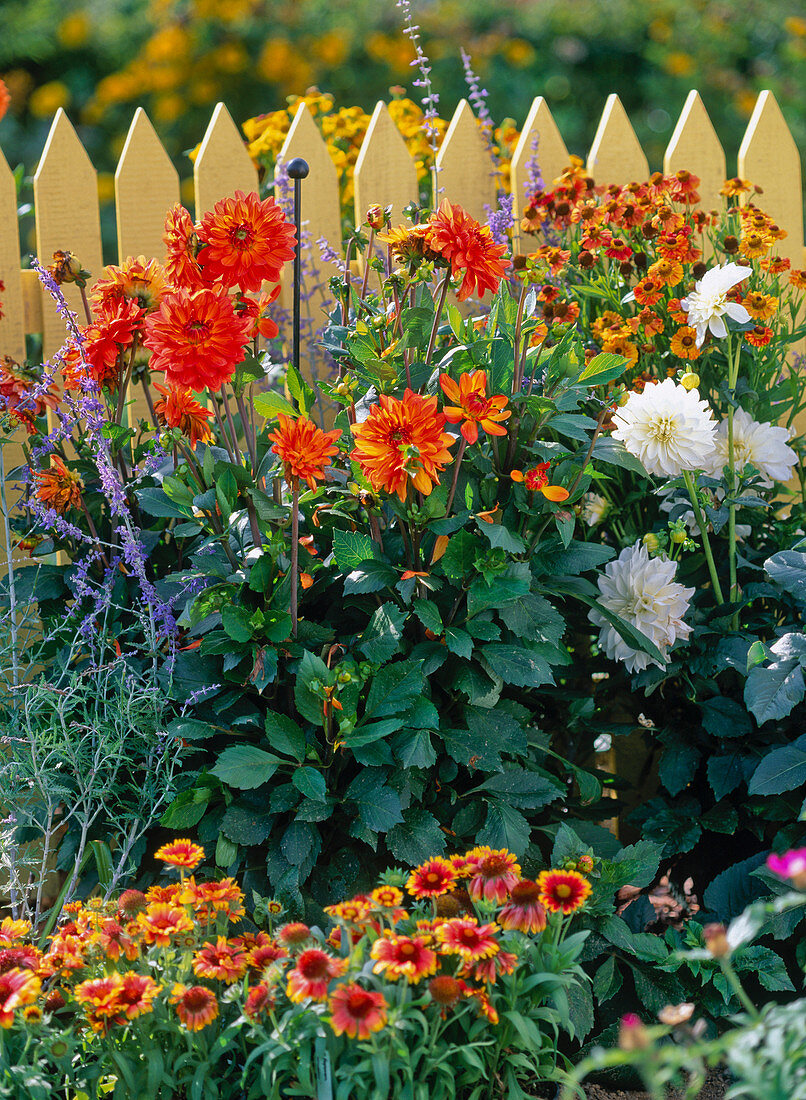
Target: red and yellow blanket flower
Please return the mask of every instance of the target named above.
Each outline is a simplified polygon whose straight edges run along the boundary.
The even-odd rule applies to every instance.
[[[492,435],[502,436],[507,433],[501,422],[511,417],[511,410],[504,410],[508,400],[503,394],[491,397],[486,396],[487,376],[484,370],[463,373],[457,382],[444,373],[440,374],[439,383],[445,395],[452,404],[443,406],[443,413],[450,424],[461,423],[460,432],[468,444],[477,443],[480,428]]]
[[[357,462],[374,489],[396,494],[404,502],[410,486],[428,496],[439,479],[439,474],[452,457],[448,449],[456,442],[454,437],[443,431],[447,417],[437,409],[437,396],[425,397],[406,389],[402,401],[390,395],[381,395],[378,403],[372,406],[366,420],[351,427],[356,443],[350,457]]]
[[[372,958],[376,961],[372,971],[377,974],[385,974],[387,978],[394,980],[404,977],[409,984],[416,984],[425,977],[435,973],[438,965],[437,953],[428,946],[426,938],[422,936],[410,936],[387,933],[375,941],[370,952]]]
[[[369,991],[354,982],[337,988],[329,998],[328,1005],[331,1014],[330,1019],[331,1026],[336,1035],[346,1034],[351,1038],[367,1040],[373,1032],[381,1030],[387,1022],[387,1002],[382,993]]]
[[[504,849],[494,850],[486,846],[480,846],[467,853],[474,866],[467,887],[471,898],[478,900],[482,899],[500,904],[505,901],[510,891],[520,879],[521,868],[513,854]]]
[[[441,857],[433,857],[413,870],[409,876],[406,885],[408,892],[416,898],[434,898],[446,893],[451,890],[458,876],[456,871],[450,860]]]
[[[502,928],[508,930],[512,929],[527,933],[537,934],[546,928],[546,911],[540,900],[540,889],[536,882],[524,878],[511,887],[509,899],[499,913],[497,918]]]
[[[300,953],[297,958],[295,967],[288,973],[287,994],[291,1001],[300,1002],[308,998],[317,1001],[326,1001],[329,982],[333,979],[343,975],[348,965],[348,959],[339,959],[318,948],[310,948]]]
[[[566,915],[574,912],[582,906],[591,893],[592,889],[591,883],[582,875],[575,871],[553,869],[540,872],[537,881],[540,903],[548,910],[554,913],[560,912]]]
[[[160,847],[155,853],[154,858],[174,867],[187,870],[194,870],[200,864],[204,857],[204,849],[186,838],[175,840]]]
[[[219,1005],[215,994],[209,989],[199,985],[188,987],[181,983],[175,983],[169,1001],[176,1006],[176,1013],[182,1023],[188,1030],[193,1032],[201,1030],[213,1022],[219,1014]]]

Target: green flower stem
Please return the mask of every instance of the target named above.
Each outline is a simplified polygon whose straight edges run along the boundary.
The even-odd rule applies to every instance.
[[[760,1014],[744,989],[736,973],[731,965],[728,957],[725,956],[719,959],[720,966],[729,984],[747,1013],[755,1023],[760,1019]]]
[[[460,468],[463,457],[467,444],[466,439],[462,435],[459,449],[455,457],[453,478],[446,504],[446,516],[447,518],[450,514],[457,487]]]
[[[700,531],[707,563],[717,604],[721,605],[725,602],[718,577],[707,530],[707,524],[699,503],[695,482],[690,471],[683,471],[684,479],[692,505],[696,521]]]
[[[425,360],[426,365],[430,364],[435,344],[437,334],[451,278],[450,269],[446,274],[440,289],[438,303],[430,336],[427,350]]]
[[[292,502],[291,565],[290,609],[292,624],[292,636],[296,639],[298,630],[298,567],[299,545],[299,522],[298,513],[299,491],[299,479],[295,476],[292,481]]]
[[[736,545],[736,506],[734,501],[736,486],[736,479],[734,441],[734,414],[733,397],[737,382],[741,342],[737,345],[735,357],[733,355],[732,339],[728,337],[727,347],[728,369],[728,381],[730,396],[727,415],[728,431],[728,476],[729,510],[728,526],[729,550],[730,602],[736,602],[739,594],[737,578]],[[738,629],[738,612],[735,611],[732,622],[733,628]]]

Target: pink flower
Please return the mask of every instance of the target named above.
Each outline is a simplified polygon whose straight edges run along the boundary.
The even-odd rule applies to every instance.
[[[797,889],[806,889],[806,848],[789,850],[782,857],[772,853],[767,860],[767,867],[780,877],[790,879]]]

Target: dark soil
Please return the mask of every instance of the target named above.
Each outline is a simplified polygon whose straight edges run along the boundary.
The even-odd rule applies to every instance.
[[[585,1093],[587,1100],[651,1100],[650,1094],[644,1091],[626,1090],[593,1084],[584,1086]],[[713,1072],[708,1078],[703,1088],[698,1095],[697,1100],[723,1100],[729,1083],[720,1072]],[[670,1089],[667,1095],[668,1100],[681,1100],[683,1093],[676,1089]],[[538,1095],[548,1097],[552,1094],[548,1092]]]

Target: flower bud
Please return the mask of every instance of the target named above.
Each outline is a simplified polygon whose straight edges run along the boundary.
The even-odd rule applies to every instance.
[[[679,383],[688,391],[695,389],[699,386],[700,378],[696,372],[686,371],[682,376]]]
[[[576,863],[576,870],[583,874],[589,874],[594,869],[594,861],[592,856],[587,854],[579,857]]]
[[[739,248],[739,241],[735,236],[729,235],[731,236],[726,236],[723,242],[723,250],[729,255],[737,253]]]
[[[382,228],[385,220],[385,213],[382,207],[377,204],[373,204],[368,209],[366,213],[366,222],[370,228],[376,231]]]
[[[714,958],[720,958],[727,957],[731,952],[731,947],[727,937],[726,930],[724,924],[718,923],[710,923],[703,928],[703,936],[708,950]]]
[[[681,529],[671,531],[671,542],[674,544],[682,544],[686,542],[688,537],[687,532]]]
[[[639,1016],[633,1013],[628,1013],[621,1018],[619,1030],[618,1045],[622,1051],[629,1052],[644,1050],[651,1046],[651,1040],[645,1027]]]
[[[682,1003],[677,1005],[667,1005],[658,1013],[658,1017],[661,1023],[668,1026],[678,1026],[686,1022],[691,1018],[695,1007],[693,1003]]]
[[[654,533],[648,533],[643,536],[642,542],[650,553],[655,552],[660,548],[660,542],[657,535]]]
[[[85,272],[78,258],[70,251],[58,250],[53,253],[53,262],[47,269],[59,286],[65,283],[76,283],[80,286],[85,285],[90,272]]]
[[[701,262],[699,262],[693,265],[692,271],[693,277],[698,281],[703,277],[708,269],[707,265]]]

